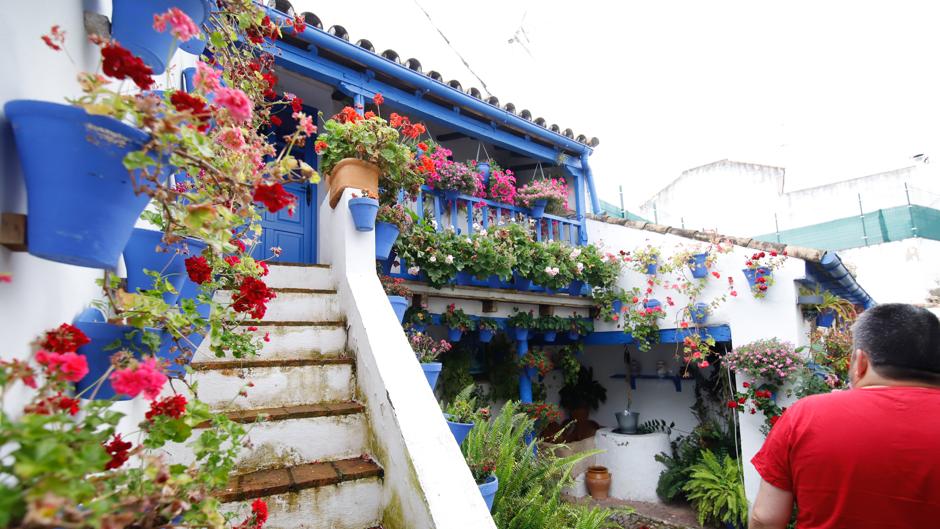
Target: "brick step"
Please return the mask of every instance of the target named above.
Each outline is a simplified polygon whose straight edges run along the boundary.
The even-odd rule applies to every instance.
[[[355,387],[354,362],[352,358],[341,356],[314,356],[306,358],[286,359],[226,359],[210,362],[192,362],[193,373],[192,378],[198,384],[199,398],[213,409],[225,411],[270,408],[328,402],[352,401],[354,397]],[[247,392],[247,396],[238,396],[241,391]],[[248,387],[250,381],[254,386]]]
[[[250,500],[263,497],[268,504],[269,516],[265,529],[307,528],[312,529],[358,529],[380,525],[382,513],[382,468],[369,459],[351,458],[339,460],[308,463],[241,474],[233,477],[225,491],[219,496],[225,511],[238,513],[237,520],[248,514]]]
[[[367,451],[368,435],[368,426],[362,405],[354,401],[342,401],[269,408],[260,408],[229,411],[224,414],[232,420],[246,425],[248,432],[245,446],[240,449],[237,465],[238,471],[242,473],[278,466],[302,464],[309,461],[338,460],[359,456]],[[165,449],[171,463],[193,461],[194,455],[189,447],[181,444],[172,444]],[[204,423],[195,428],[206,428],[210,423]]]
[[[265,283],[271,288],[313,288],[324,289],[333,288],[329,265],[315,265],[284,263],[269,263],[269,275],[264,277]]]
[[[302,359],[320,356],[340,356],[345,352],[346,342],[345,322],[338,321],[278,322],[267,321],[248,323],[241,328],[258,327],[253,333],[261,338],[268,334],[269,341],[263,342],[257,358],[268,359]],[[204,340],[194,355],[194,361],[201,363],[212,363],[226,361],[231,358],[218,358],[209,350],[210,340]]]

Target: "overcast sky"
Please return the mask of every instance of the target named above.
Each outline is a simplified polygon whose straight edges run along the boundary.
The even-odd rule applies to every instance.
[[[910,165],[912,154],[932,153],[939,164],[940,69],[940,2],[879,1],[643,1],[477,0],[467,3],[444,0],[362,0],[335,2],[293,0],[296,9],[315,12],[327,25],[342,24],[355,40],[368,37],[379,50],[391,48],[467,86],[483,87],[456,55],[461,54],[494,95],[561,126],[602,140],[591,159],[601,198],[616,203],[618,185],[624,186],[626,207],[633,209],[688,168],[724,158],[786,166],[788,191]],[[437,28],[450,40],[453,49],[443,40]]]

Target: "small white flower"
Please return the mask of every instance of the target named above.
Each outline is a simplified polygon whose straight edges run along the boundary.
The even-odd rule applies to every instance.
[[[438,224],[436,220],[435,219],[431,219],[431,223],[432,227],[436,229],[438,226]]]
[[[480,235],[484,237],[487,236],[488,232],[486,229],[482,229],[480,232]]]
[[[445,263],[448,264],[452,264],[454,260],[454,257],[451,255],[447,255],[445,258]]]
[[[570,259],[575,259],[580,256],[581,252],[581,250],[577,248],[574,248],[569,255]]]
[[[445,227],[446,231],[453,232],[455,231],[455,229],[452,224]]]
[[[545,272],[552,277],[556,276],[559,272],[559,269],[556,267],[551,267],[549,266],[545,268]]]
[[[407,270],[410,275],[416,275],[421,271],[420,267],[416,266],[411,266]]]
[[[580,262],[577,262],[576,265],[577,271],[578,273],[582,272],[584,268],[584,264]]]
[[[480,230],[481,226],[479,223],[473,223],[473,229],[476,230]]]
[[[472,239],[470,237],[466,237],[465,240],[466,243],[468,244],[472,244]]]
[[[436,256],[431,256],[429,260],[429,261],[433,263],[437,261]]]

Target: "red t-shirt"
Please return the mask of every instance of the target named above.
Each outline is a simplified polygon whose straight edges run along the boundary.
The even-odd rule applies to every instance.
[[[879,387],[843,391],[801,399],[787,410],[772,429],[760,451],[752,460],[757,471],[767,483],[793,493],[798,507],[798,529],[919,529],[940,528],[940,389],[913,387]]]

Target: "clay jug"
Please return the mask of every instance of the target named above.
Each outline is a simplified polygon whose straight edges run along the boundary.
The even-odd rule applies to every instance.
[[[607,499],[611,484],[611,475],[606,467],[602,466],[592,466],[587,469],[585,481],[589,493],[593,499],[598,500]]]

